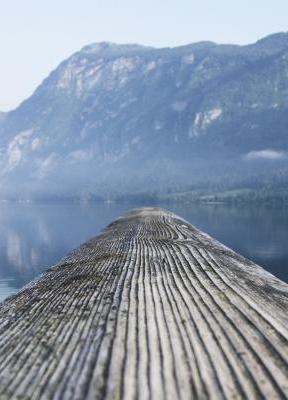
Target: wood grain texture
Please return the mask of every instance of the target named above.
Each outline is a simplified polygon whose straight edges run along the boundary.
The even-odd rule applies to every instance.
[[[111,224],[98,236],[71,253],[33,282],[0,306],[0,399],[114,399],[164,399],[284,399],[288,397],[288,286],[258,266],[212,239],[172,213],[156,208],[135,209]]]

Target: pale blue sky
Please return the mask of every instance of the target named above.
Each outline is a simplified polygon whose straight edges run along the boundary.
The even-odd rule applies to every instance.
[[[118,43],[139,43],[158,47],[180,45],[202,40],[210,40],[222,43],[235,43],[244,44],[253,42],[262,37],[275,32],[288,31],[288,0],[143,0],[0,0],[0,50],[1,54],[0,73],[0,110],[5,111],[15,107],[33,92],[37,85],[64,59],[85,45],[100,41],[112,41]]]

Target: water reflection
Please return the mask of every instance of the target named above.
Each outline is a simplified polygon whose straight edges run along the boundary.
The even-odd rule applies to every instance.
[[[119,205],[113,204],[97,204],[84,206],[76,204],[52,204],[48,205],[30,204],[4,204],[0,206],[0,301],[14,292],[58,260],[69,251],[95,235],[106,225],[133,205]],[[225,244],[261,265],[283,280],[288,281],[288,251],[287,244],[288,208],[246,207],[232,207],[221,205],[199,206],[195,205],[175,206],[163,206],[182,216],[193,224]]]
[[[15,293],[16,293],[17,289],[15,288],[15,284],[13,284],[14,279],[7,279],[7,278],[3,280],[0,279],[0,302],[4,300],[7,297]]]

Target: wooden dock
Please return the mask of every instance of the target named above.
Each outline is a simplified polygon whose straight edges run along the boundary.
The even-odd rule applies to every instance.
[[[131,211],[111,224],[98,236],[71,253],[33,282],[0,306],[0,400],[85,399],[111,400],[128,399],[182,400],[197,399],[288,399],[288,285],[198,230],[176,215],[157,208],[144,208]]]

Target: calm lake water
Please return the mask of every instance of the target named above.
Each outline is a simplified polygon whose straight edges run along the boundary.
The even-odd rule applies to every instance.
[[[56,262],[69,251],[97,234],[110,222],[134,205],[104,204],[81,205],[77,204],[4,204],[0,205],[0,301],[12,294],[43,271]],[[251,259],[288,283],[288,208],[273,208],[254,206],[233,207],[224,205],[196,205],[158,205],[175,212],[197,227],[243,255]]]

